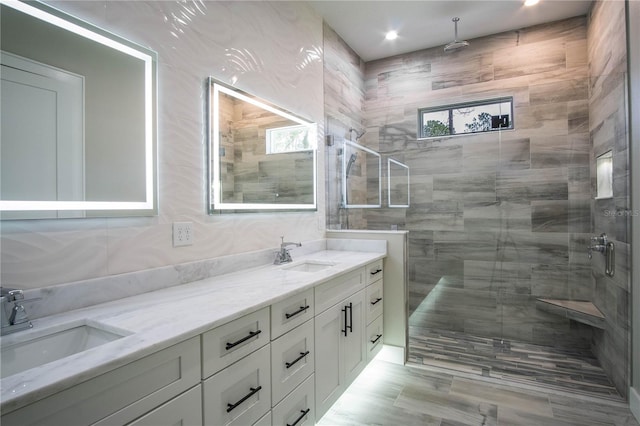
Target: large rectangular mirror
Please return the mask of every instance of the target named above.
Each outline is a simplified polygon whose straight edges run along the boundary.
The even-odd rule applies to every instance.
[[[268,102],[210,78],[208,83],[209,105],[209,153],[210,213],[218,211],[302,210],[316,209],[316,163],[317,129],[316,125]]]
[[[342,203],[345,208],[377,208],[381,207],[381,155],[374,151],[357,143],[345,140],[342,155]]]
[[[0,5],[1,91],[2,95],[0,208],[1,219],[35,219],[77,217],[150,215],[157,214],[155,145],[156,141],[156,53],[42,3],[2,0]]]

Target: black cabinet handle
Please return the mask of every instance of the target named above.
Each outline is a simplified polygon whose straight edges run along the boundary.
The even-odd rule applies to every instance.
[[[258,330],[254,332],[250,332],[249,335],[235,342],[229,343],[228,341],[226,344],[226,350],[228,350],[252,338],[260,334],[262,330]]]
[[[294,426],[300,422],[310,411],[310,409],[305,409],[307,410],[301,410],[301,412],[302,414],[296,419],[294,423],[291,424],[287,423],[286,426]]]
[[[382,298],[376,298],[376,300],[371,302],[370,301],[371,305],[375,305],[381,301],[382,301]]]
[[[382,337],[382,334],[378,334],[376,338],[375,339],[370,341],[373,345],[374,344]]]
[[[383,271],[381,270],[383,269],[377,269],[376,271],[372,272],[370,272],[370,275],[375,275]]]
[[[353,305],[350,301],[349,307],[348,305],[349,311],[349,324],[351,325],[344,327],[347,328],[353,333]],[[345,306],[345,310],[347,307],[348,306]]]
[[[305,352],[300,352],[300,356],[290,363],[288,362],[285,363],[286,368],[288,369],[294,365],[310,353],[311,352],[307,351]]]
[[[348,306],[345,306],[343,310],[342,308],[341,310],[344,314],[344,320],[345,328],[342,330],[340,331],[344,333],[344,336],[347,336],[348,329],[347,320],[347,312]]]
[[[290,314],[289,313],[285,313],[285,315],[286,319],[290,319],[290,318],[295,316],[301,313],[306,311],[309,307],[308,304],[307,306],[301,306],[300,309]]]
[[[250,393],[245,396],[240,400],[237,402],[233,404],[228,403],[227,405],[228,407],[226,411],[228,413],[239,406],[241,404],[249,398],[261,390],[263,388],[260,386],[255,387],[257,388],[250,388]]]

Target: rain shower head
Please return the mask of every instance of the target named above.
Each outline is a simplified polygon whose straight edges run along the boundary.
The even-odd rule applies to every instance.
[[[446,45],[445,44],[444,51],[447,52],[451,52],[456,51],[469,46],[469,42],[465,40],[463,41],[458,40],[458,29],[457,25],[460,19],[461,18],[455,17],[451,19],[454,23],[455,31],[454,40]]]

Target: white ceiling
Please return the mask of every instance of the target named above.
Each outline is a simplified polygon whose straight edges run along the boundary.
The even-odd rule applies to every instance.
[[[419,0],[409,1],[371,0],[314,0],[308,2],[324,19],[365,62],[404,53],[447,44],[454,39],[454,25],[451,19],[459,16],[458,31],[458,39],[465,40],[586,14],[592,0],[542,0],[534,7],[525,7],[522,0]],[[384,40],[385,33],[390,30],[396,30],[399,36],[395,41]]]

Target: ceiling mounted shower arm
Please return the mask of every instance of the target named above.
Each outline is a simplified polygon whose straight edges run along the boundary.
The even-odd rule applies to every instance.
[[[446,52],[455,51],[467,47],[470,43],[467,41],[460,41],[458,38],[458,23],[461,19],[459,17],[455,17],[451,19],[454,24],[454,40],[446,45],[445,44],[444,51]]]

